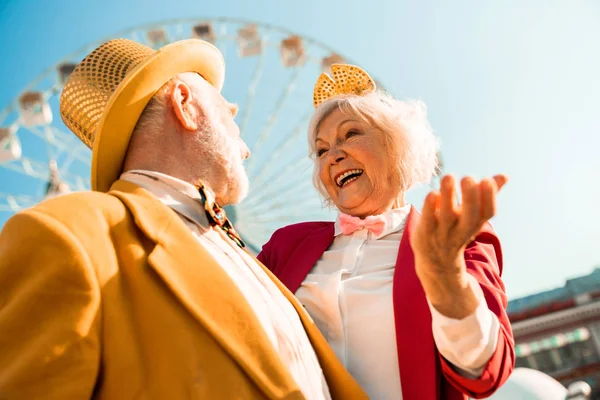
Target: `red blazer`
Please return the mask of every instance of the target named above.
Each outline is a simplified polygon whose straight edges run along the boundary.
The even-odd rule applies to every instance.
[[[424,291],[414,269],[414,257],[410,243],[410,232],[419,216],[414,207],[409,215],[399,249],[393,283],[393,298],[401,385],[404,400],[464,400],[469,396],[473,398],[487,398],[506,381],[514,367],[515,356],[513,335],[506,311],[507,299],[501,278],[502,268],[502,255],[499,240],[488,224],[465,251],[467,271],[478,280],[484,293],[488,307],[498,318],[501,326],[496,350],[479,379],[470,380],[459,375],[447,361],[438,353],[433,339],[431,315]],[[322,255],[332,244],[334,237],[334,222],[308,222],[288,226],[277,230],[265,245],[258,257],[294,294],[306,276]]]

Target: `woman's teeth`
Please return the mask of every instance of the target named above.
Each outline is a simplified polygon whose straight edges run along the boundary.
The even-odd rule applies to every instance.
[[[363,171],[364,170],[357,169],[353,169],[355,170],[351,170],[347,171],[341,175],[336,179],[336,184],[340,187],[342,187],[355,180],[362,175]]]

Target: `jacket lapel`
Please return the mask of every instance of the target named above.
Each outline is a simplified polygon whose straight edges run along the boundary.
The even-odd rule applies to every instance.
[[[144,234],[156,244],[148,258],[148,263],[187,309],[228,353],[241,368],[269,398],[303,399],[303,397],[293,378],[281,361],[249,304],[235,284],[212,256],[197,241],[177,214],[153,197],[150,193],[134,184],[124,181],[117,181],[112,188],[110,194],[120,199],[129,209],[137,225]]]
[[[267,268],[254,256],[248,253],[265,272],[293,306],[298,314],[318,358],[329,386],[330,392],[333,399],[350,399],[359,400],[368,398],[360,387],[343,366],[323,336],[306,310],[288,288]]]
[[[434,400],[439,398],[439,376],[437,355],[432,332],[431,315],[424,291],[416,274],[414,262],[414,256],[410,242],[410,233],[418,221],[418,212],[412,207],[406,224],[400,245],[396,263],[393,286],[394,311],[401,384],[404,399],[415,399]]]
[[[322,255],[333,243],[335,230],[334,223],[332,222],[306,236],[303,241],[296,246],[295,250],[288,259],[287,263],[282,267],[281,272],[278,276],[281,281],[286,283],[286,285],[292,293],[295,293],[300,286],[306,276]]]

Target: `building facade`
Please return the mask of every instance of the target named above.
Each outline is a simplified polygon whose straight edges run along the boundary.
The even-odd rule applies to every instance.
[[[600,266],[589,275],[568,280],[563,287],[539,293],[510,301],[508,307],[508,313],[511,321],[516,344],[516,367],[532,368],[548,374],[566,386],[577,381],[585,381],[593,388],[591,399],[600,399]]]

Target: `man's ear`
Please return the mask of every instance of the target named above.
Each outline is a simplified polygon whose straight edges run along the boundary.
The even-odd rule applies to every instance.
[[[176,82],[171,92],[170,97],[172,107],[177,118],[183,128],[188,131],[196,131],[198,128],[197,117],[198,119],[198,112],[192,101],[194,97],[194,94],[189,86],[183,82]]]

